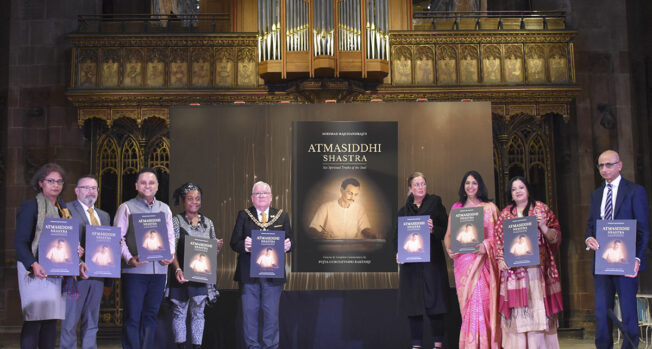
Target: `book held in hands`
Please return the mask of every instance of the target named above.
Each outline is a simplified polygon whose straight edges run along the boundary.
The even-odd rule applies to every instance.
[[[285,231],[267,231],[253,230],[251,233],[252,242],[251,255],[250,276],[258,278],[285,278],[284,244],[285,236]]]
[[[503,221],[504,253],[504,259],[508,267],[512,268],[516,267],[538,265],[540,264],[538,237],[538,225],[536,216],[527,216],[511,219],[507,219]]]
[[[121,274],[121,245],[120,247],[121,233],[120,228],[109,226],[102,226],[86,225],[85,262],[88,268],[87,275],[93,277],[120,278]]]
[[[186,234],[184,237],[184,248],[183,271],[184,278],[189,281],[211,284],[216,284],[217,258],[217,240],[214,239],[195,237]]]
[[[602,275],[633,275],[635,267],[636,247],[636,220],[596,220],[596,236],[599,246],[595,256],[595,274]]]
[[[398,244],[397,248],[398,254],[398,263],[405,263],[430,262],[430,229],[428,225],[428,220],[430,216],[424,215],[422,216],[404,216],[398,217]]]
[[[79,239],[79,221],[74,218],[69,219],[53,218],[45,218],[41,235],[39,240],[38,255],[38,262],[44,268],[47,275],[74,276],[79,275],[79,257],[78,253]]]
[[[484,209],[482,205],[476,207],[451,209],[451,250],[455,253],[466,253],[478,251],[478,244],[482,243],[484,239]]]
[[[158,261],[171,259],[171,255],[168,237],[167,227],[164,213],[160,212],[158,213],[150,213],[138,214],[134,213],[130,216],[135,234],[138,254],[140,262],[149,261]]]

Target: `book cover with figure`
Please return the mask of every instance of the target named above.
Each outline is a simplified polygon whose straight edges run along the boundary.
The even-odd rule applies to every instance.
[[[164,213],[161,212],[157,213],[152,213],[138,214],[134,213],[130,215],[131,222],[135,233],[136,243],[139,259],[139,261],[158,261],[171,259],[171,254],[169,245],[167,228]]]
[[[540,264],[538,237],[538,225],[536,216],[528,216],[511,219],[507,219],[503,221],[504,246],[504,258],[508,268],[516,267],[537,265]]]
[[[213,239],[195,237],[188,235],[184,235],[183,275],[185,279],[189,281],[211,284],[215,284],[217,276],[217,240]]]
[[[38,257],[38,262],[45,270],[48,275],[73,276],[79,275],[79,257],[78,253],[79,239],[79,223],[78,219],[45,218],[42,233],[39,240]]]
[[[595,255],[595,274],[604,275],[633,275],[635,267],[636,247],[636,220],[596,220],[596,237],[599,247]]]
[[[269,231],[253,230],[251,234],[252,242],[251,253],[250,276],[260,278],[283,278],[285,275],[284,243],[285,237],[285,231]]]
[[[430,216],[425,215],[423,216],[398,216],[398,244],[397,248],[398,254],[398,263],[405,263],[430,262],[430,229],[428,225],[428,220]]]
[[[481,206],[468,208],[460,208],[451,210],[451,250],[455,253],[466,253],[478,251],[478,244],[482,243],[484,239],[484,208]]]
[[[292,258],[293,270],[301,272],[391,272],[396,270],[394,245],[392,239],[396,225],[397,200],[398,132],[398,122],[294,121],[293,126],[293,220],[294,236],[297,248]]]
[[[85,262],[88,268],[87,276],[92,277],[121,278],[121,245],[120,247],[121,233],[120,228],[109,226],[102,226],[86,225]]]

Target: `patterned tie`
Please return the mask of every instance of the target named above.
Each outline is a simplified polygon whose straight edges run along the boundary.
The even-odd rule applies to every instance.
[[[94,211],[92,207],[89,207],[87,211],[89,213],[91,225],[97,226],[101,225],[100,224],[96,218],[94,214]]]
[[[266,223],[267,221],[266,213],[265,212],[261,212],[261,223]]]
[[[609,220],[613,219],[612,215],[613,211],[612,198],[612,184],[607,184],[607,188],[608,188],[606,201],[605,206],[604,215],[603,219]]]

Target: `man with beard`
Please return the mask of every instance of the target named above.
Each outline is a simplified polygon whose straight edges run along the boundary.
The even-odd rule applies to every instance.
[[[66,314],[61,326],[60,349],[77,349],[77,343],[76,327],[81,318],[81,327],[80,331],[83,349],[96,348],[96,336],[98,329],[99,311],[105,280],[101,278],[89,278],[86,274],[88,268],[82,259],[80,266],[80,277],[77,286],[79,298],[66,297]],[[93,206],[98,198],[98,183],[94,175],[87,175],[78,179],[75,191],[77,199],[67,204],[72,217],[77,219],[80,223],[79,232],[81,245],[85,246],[85,225],[110,225],[110,217],[108,213]]]

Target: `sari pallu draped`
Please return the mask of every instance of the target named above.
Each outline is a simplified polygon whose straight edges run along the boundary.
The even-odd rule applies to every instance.
[[[483,203],[484,209],[484,239],[483,244],[487,253],[481,255],[470,253],[458,254],[454,260],[454,271],[456,283],[456,287],[462,318],[462,323],[459,342],[459,348],[500,348],[501,337],[500,319],[498,309],[499,274],[496,262],[496,251],[494,233],[494,225],[497,220],[497,207],[491,203]],[[452,209],[460,208],[464,205],[459,202],[453,205]]]
[[[562,311],[563,307],[559,274],[553,254],[559,250],[561,239],[560,225],[555,215],[548,206],[541,202],[535,200],[535,205],[529,211],[527,215],[532,216],[542,215],[545,219],[549,229],[554,229],[557,233],[556,241],[550,244],[539,228],[538,239],[540,262],[539,266],[534,266],[540,274],[540,278],[544,283],[544,303],[546,316],[549,317]],[[509,320],[511,314],[511,310],[515,308],[528,307],[528,273],[526,267],[519,267],[501,271],[500,279],[499,312]],[[512,213],[512,204],[501,211],[496,231],[496,249],[497,260],[504,261],[504,247],[503,220],[517,218],[517,209]]]

